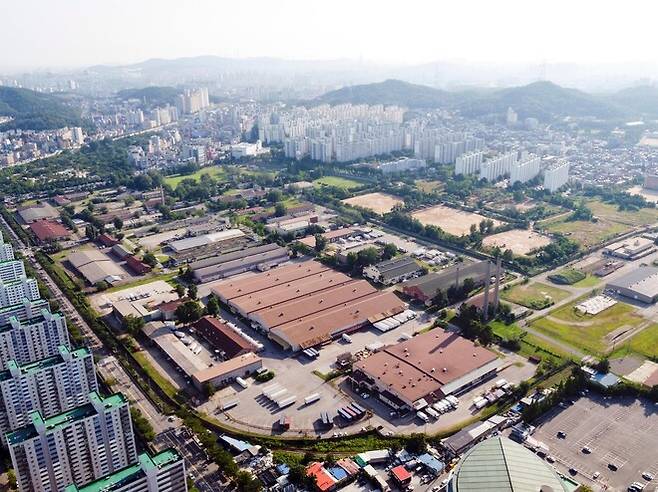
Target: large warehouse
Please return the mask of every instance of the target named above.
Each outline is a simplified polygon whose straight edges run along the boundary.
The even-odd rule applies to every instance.
[[[422,399],[430,404],[450,394],[459,394],[494,376],[502,363],[494,353],[456,334],[436,328],[398,344],[390,346],[354,364],[351,379],[354,386],[376,392],[381,400],[396,409],[413,409]]]
[[[649,304],[654,303],[658,300],[658,267],[641,267],[623,276],[608,283],[607,288],[612,290],[620,295]]]
[[[472,279],[476,285],[481,285],[486,278],[488,266],[486,261],[482,261],[465,265],[459,263],[452,267],[411,280],[403,284],[402,289],[405,295],[423,302],[428,302],[434,297],[439,289],[446,291],[449,287],[462,284],[466,278]]]
[[[276,266],[289,260],[288,252],[286,248],[281,247],[274,243],[270,243],[216,256],[194,262],[189,265],[196,282],[203,283],[224,278],[255,269],[264,270]]]
[[[252,326],[260,329],[286,349],[298,350],[320,345],[343,333],[353,331],[369,324],[400,313],[406,308],[405,304],[392,293],[379,291],[363,280],[354,280],[345,274],[331,270],[318,262],[310,261],[290,265],[239,280],[228,281],[213,288],[213,292],[235,312],[248,319]]]
[[[105,281],[111,284],[119,281],[127,277],[127,273],[103,252],[93,249],[87,249],[71,253],[67,258],[68,262],[81,274],[91,286],[101,281]]]

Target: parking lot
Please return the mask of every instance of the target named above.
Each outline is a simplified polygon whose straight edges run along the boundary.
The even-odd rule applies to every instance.
[[[258,383],[250,378],[246,390],[235,383],[220,390],[207,402],[201,405],[200,409],[235,426],[254,432],[280,433],[277,424],[282,415],[286,415],[292,418],[291,428],[287,435],[330,435],[336,432],[354,433],[369,425],[375,427],[382,426],[385,432],[405,434],[418,431],[435,432],[471,418],[477,412],[471,407],[472,400],[494,385],[497,378],[488,381],[459,397],[462,402],[457,410],[444,414],[437,420],[424,424],[412,414],[391,420],[390,408],[374,398],[364,398],[353,391],[344,376],[325,382],[321,376],[330,374],[334,369],[337,356],[348,351],[355,354],[374,342],[389,344],[397,343],[405,333],[411,335],[432,323],[433,317],[420,310],[416,318],[386,333],[382,333],[373,328],[350,334],[351,344],[339,339],[321,348],[319,357],[312,359],[302,354],[294,355],[281,349],[270,340],[257,333],[228,312],[222,310],[221,316],[235,323],[264,344],[265,350],[259,354],[263,359],[263,365],[277,374],[274,379],[266,383]],[[319,425],[320,412],[327,411],[335,415],[337,408],[353,401],[372,412],[372,416],[342,427],[339,419],[333,429],[322,429]],[[521,357],[511,353],[505,355],[506,368],[498,375],[514,385],[534,375],[536,367]],[[275,383],[286,389],[288,394],[297,396],[297,403],[283,410],[279,410],[276,405],[261,395],[263,388]],[[224,414],[219,409],[220,403],[238,399],[240,404]],[[309,405],[304,405],[303,398],[317,392],[321,399]]]
[[[590,393],[587,397],[580,397],[575,403],[564,408],[557,407],[544,416],[533,437],[549,446],[549,454],[556,459],[556,468],[567,475],[571,467],[577,471],[576,480],[591,486],[596,490],[625,490],[633,482],[648,483],[641,475],[646,471],[656,477],[652,482],[658,485],[658,407],[648,401],[625,397],[604,398]],[[566,438],[557,437],[557,432],[565,432]],[[590,449],[589,453],[583,451],[584,446]],[[600,474],[597,479],[592,479],[596,473]]]

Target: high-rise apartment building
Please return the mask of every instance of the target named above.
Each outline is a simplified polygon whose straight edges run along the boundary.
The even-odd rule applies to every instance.
[[[541,157],[532,154],[525,155],[518,161],[512,164],[510,170],[510,184],[513,184],[517,182],[525,183],[535,178],[540,172]]]
[[[153,456],[144,453],[139,455],[137,463],[125,468],[82,487],[72,485],[66,488],[64,492],[187,492],[184,460],[175,449],[167,449]]]
[[[3,236],[1,231],[0,234],[0,261],[9,261],[15,259],[12,245],[9,243],[5,243]]]
[[[479,171],[483,160],[483,151],[474,151],[465,153],[457,157],[455,163],[455,175],[469,175],[474,174]]]
[[[509,173],[512,165],[517,162],[517,152],[513,151],[514,152],[509,152],[488,160],[482,162],[480,172],[480,178],[486,179],[490,182],[496,181],[498,179]]]
[[[7,435],[7,441],[19,488],[23,492],[52,492],[61,491],[72,484],[83,486],[93,481],[123,469],[138,461],[128,403],[123,395],[117,394],[104,398],[94,392],[89,395],[89,403],[49,418],[43,418],[40,412],[36,411],[29,414],[30,424]]]
[[[0,309],[0,327],[7,325],[10,319],[14,318],[21,322],[25,322],[29,319],[37,317],[41,314],[43,310],[49,311],[50,309],[48,301],[41,299],[31,301],[27,299],[23,299],[22,301],[16,304],[1,308]]]
[[[25,364],[59,354],[59,346],[70,347],[69,338],[65,318],[59,313],[52,313],[44,308],[38,317],[22,322],[15,318],[10,318],[8,325],[0,327],[0,370],[6,369],[8,361],[12,360],[19,364]]]
[[[0,308],[2,308],[20,303],[23,299],[36,300],[40,298],[40,295],[37,282],[35,279],[30,279],[26,277],[14,281],[6,282],[7,283],[0,281]]]
[[[19,260],[8,260],[4,261],[0,261],[0,282],[10,282],[18,280],[25,276],[25,268],[23,262]]]
[[[552,193],[556,191],[568,182],[569,178],[570,165],[568,161],[561,160],[544,170],[544,188]]]
[[[43,418],[49,418],[55,415],[89,403],[89,394],[98,390],[92,351],[84,347],[71,352],[66,346],[60,346],[58,355],[26,364],[19,364],[13,359],[6,364],[7,369],[0,373],[0,430],[4,439],[6,432],[15,430],[30,423],[29,414],[38,410]]]
[[[208,88],[199,88],[197,89],[188,89],[182,94],[178,96],[178,107],[181,113],[188,114],[196,113],[210,105],[209,100]]]

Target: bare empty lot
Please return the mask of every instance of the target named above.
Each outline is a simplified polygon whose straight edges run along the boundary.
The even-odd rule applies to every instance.
[[[389,212],[397,205],[400,205],[404,204],[403,200],[395,196],[378,192],[356,196],[341,201],[344,203],[352,206],[356,206],[371,210],[377,213],[382,214]]]
[[[530,230],[514,229],[512,230],[503,232],[486,237],[482,242],[485,247],[498,247],[503,250],[510,249],[516,255],[526,255],[534,250],[550,244],[551,240],[548,237]]]
[[[575,479],[590,485],[597,491],[607,485],[607,490],[625,490],[633,481],[648,483],[642,477],[642,473],[649,472],[658,478],[658,407],[649,401],[626,397],[616,397],[608,399],[590,393],[590,396],[578,399],[575,404],[564,408],[557,407],[549,412],[542,420],[533,437],[549,445],[550,453],[557,461],[558,468],[567,475],[569,467],[579,471]],[[566,433],[566,438],[561,439],[556,436],[559,431]],[[593,476],[596,472],[601,473],[597,480],[593,480]],[[584,447],[590,448],[590,453],[583,452]]]
[[[441,205],[437,205],[432,207],[414,212],[411,217],[419,220],[423,225],[434,225],[449,233],[456,236],[460,236],[469,233],[471,225],[478,225],[483,220],[487,220],[487,218],[479,214],[455,209]],[[498,226],[503,223],[493,219],[494,226]]]

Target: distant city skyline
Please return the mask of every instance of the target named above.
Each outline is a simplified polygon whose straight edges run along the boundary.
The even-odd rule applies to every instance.
[[[3,27],[0,31],[0,71],[76,68],[99,64],[129,64],[152,58],[173,58],[203,55],[214,55],[239,58],[268,57],[301,60],[362,60],[382,64],[407,65],[446,61],[511,64],[572,63],[586,64],[639,63],[656,64],[658,60],[653,47],[653,19],[658,7],[637,1],[626,2],[623,9],[611,1],[568,2],[564,0],[542,3],[517,1],[495,2],[469,0],[453,4],[446,3],[375,1],[348,2],[344,0],[311,4],[298,0],[276,2],[258,1],[227,4],[205,0],[189,3],[170,0],[106,1],[63,0],[59,2],[25,0],[3,10]]]

